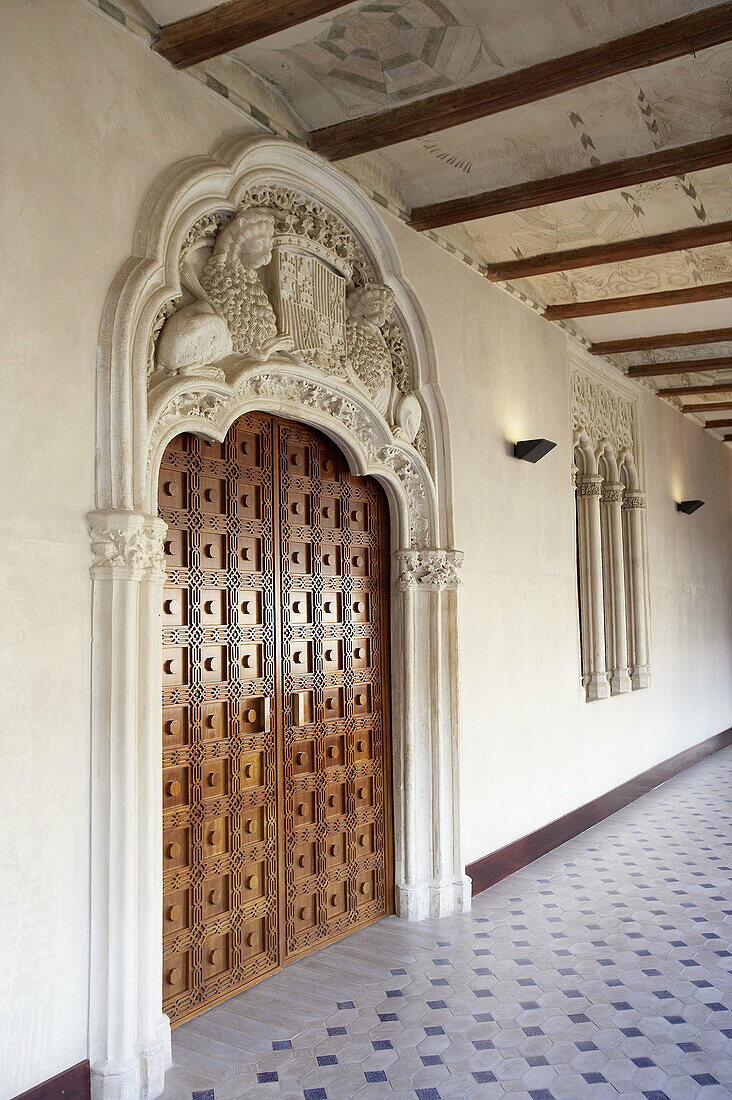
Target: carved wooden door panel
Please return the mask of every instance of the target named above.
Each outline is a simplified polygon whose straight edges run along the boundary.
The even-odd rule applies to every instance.
[[[372,480],[352,478],[339,451],[314,431],[262,414],[250,414],[235,423],[222,444],[185,434],[168,445],[159,472],[159,513],[168,525],[165,548],[167,574],[163,602],[163,1006],[173,1023],[180,1023],[279,968],[284,962],[393,911],[388,692],[388,526],[383,496]]]
[[[388,723],[387,522],[383,495],[373,480],[351,477],[342,454],[323,438],[297,424],[282,422],[279,428],[279,477],[282,603],[281,661],[284,738],[284,955],[288,960],[392,912],[392,889]]]

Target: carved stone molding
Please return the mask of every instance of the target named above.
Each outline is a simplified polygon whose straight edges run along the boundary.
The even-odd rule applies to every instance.
[[[188,391],[171,399],[165,407],[158,421],[161,426],[166,426],[182,417],[195,417],[215,421],[217,414],[225,403],[225,398],[219,394],[202,391]]]
[[[595,496],[600,497],[602,492],[602,478],[598,477],[579,477],[577,481],[576,491],[578,496],[583,497]]]
[[[298,410],[312,410],[337,420],[358,441],[371,467],[385,467],[399,478],[408,504],[411,546],[418,549],[428,544],[430,536],[430,504],[435,490],[429,470],[420,460],[416,451],[406,440],[383,446],[376,427],[380,420],[378,414],[365,406],[360,395],[350,398],[323,383],[290,373],[285,367],[274,366],[266,371],[247,374],[230,392],[208,391],[200,388],[175,394],[158,412],[151,426],[151,443],[148,454],[148,469],[159,440],[167,433],[172,425],[184,419],[204,419],[214,424],[229,424],[231,409],[241,404],[241,398],[248,396],[266,397],[293,407],[293,413],[297,415]]]
[[[91,572],[94,577],[113,576],[137,578],[148,572],[163,576],[165,570],[163,544],[166,525],[158,519],[131,512],[117,512],[97,511],[89,514],[88,524],[92,545],[92,557]]]
[[[398,585],[401,590],[420,587],[434,590],[455,589],[461,582],[460,572],[464,557],[463,552],[452,549],[425,549],[416,551],[398,551],[399,564]]]
[[[594,451],[603,443],[610,442],[618,459],[624,451],[635,453],[637,449],[634,431],[634,401],[615,391],[609,384],[605,385],[582,370],[578,364],[571,370],[571,409],[574,432],[585,432]]]
[[[647,505],[646,494],[639,492],[633,492],[625,491],[623,495],[622,506],[624,510],[637,509],[646,509]]]

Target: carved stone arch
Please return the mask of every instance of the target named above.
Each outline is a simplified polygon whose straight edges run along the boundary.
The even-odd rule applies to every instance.
[[[143,203],[131,255],[110,288],[100,330],[96,509],[89,518],[93,552],[92,756],[92,918],[90,1052],[94,1097],[134,1100],[159,1094],[170,1051],[169,1022],[161,1010],[162,843],[160,723],[161,661],[160,615],[165,524],[156,516],[156,487],[161,454],[172,436],[188,430],[220,440],[237,417],[255,408],[309,424],[327,434],[343,451],[354,473],[374,475],[387,491],[392,531],[393,735],[397,914],[411,920],[469,909],[471,895],[460,846],[456,624],[460,553],[453,549],[449,441],[431,338],[421,307],[403,274],[395,243],[377,210],[345,175],[304,148],[267,136],[228,141],[213,157],[194,157],[166,171]],[[348,295],[374,283],[372,296],[355,295],[345,322],[338,296],[332,344],[297,344],[299,313],[287,327],[279,275],[298,267],[291,255],[317,258],[319,279]],[[234,284],[246,307],[236,315],[216,297],[199,264],[227,262],[234,254]],[[258,224],[271,230],[277,268],[240,259]],[[378,384],[366,382],[354,365],[363,346],[383,364]],[[393,317],[370,319],[363,302],[393,304]],[[256,334],[242,352],[241,316]],[[312,230],[308,218],[322,219],[326,230]],[[412,434],[421,414],[421,436]],[[244,250],[229,254],[229,241]],[[298,209],[286,210],[288,194]]]
[[[626,450],[620,455],[619,462],[619,476],[626,490],[637,493],[640,489],[640,483],[636,460],[631,451]]]
[[[578,471],[578,475],[584,477],[595,476],[597,473],[597,458],[591,441],[586,431],[580,429],[575,431],[573,441],[574,461]]]

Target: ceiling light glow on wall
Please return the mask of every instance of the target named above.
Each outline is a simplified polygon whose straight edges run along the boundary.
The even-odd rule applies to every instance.
[[[553,442],[542,438],[538,439],[517,441],[514,446],[514,456],[522,460],[533,463],[537,462],[552,450],[557,444]]]
[[[688,515],[690,515],[703,506],[704,501],[696,499],[698,500],[686,500],[675,503],[678,511]]]

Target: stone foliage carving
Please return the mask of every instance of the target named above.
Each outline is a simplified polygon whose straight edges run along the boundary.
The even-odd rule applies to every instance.
[[[609,441],[619,456],[625,449],[632,453],[636,451],[633,428],[633,402],[611,388],[600,383],[578,368],[572,371],[571,386],[571,411],[574,431],[586,432],[594,450],[601,442]]]
[[[462,552],[450,549],[425,549],[399,553],[399,565],[398,584],[401,590],[416,587],[421,587],[440,591],[444,589],[456,588],[460,583],[460,571],[464,556]]]
[[[577,495],[581,497],[592,496],[601,497],[602,488],[601,479],[598,478],[594,480],[586,479],[578,479],[577,486]]]
[[[183,417],[202,417],[212,422],[217,422],[229,403],[235,403],[244,395],[262,396],[334,417],[358,440],[370,465],[387,467],[401,482],[409,506],[410,544],[416,548],[426,545],[430,537],[429,506],[426,483],[431,483],[430,474],[421,466],[412,447],[382,445],[370,417],[357,402],[329,389],[326,384],[294,376],[281,369],[247,375],[228,398],[220,394],[197,391],[176,395],[163,406],[153,428],[153,438],[159,437],[171,423]]]
[[[299,364],[343,377],[369,397],[400,440],[414,442],[420,427],[422,411],[419,401],[402,401],[411,395],[411,367],[406,342],[394,310],[394,291],[378,281],[374,266],[347,224],[321,204],[290,187],[264,183],[244,191],[235,215],[218,209],[199,218],[188,230],[181,253],[181,292],[171,295],[156,317],[150,339],[149,374],[153,386],[170,376],[188,375],[225,380],[228,364],[239,370],[241,357],[256,363],[267,361],[275,351]]]
[[[645,509],[647,506],[645,493],[635,493],[626,491],[623,496],[623,509],[627,510],[638,509]]]
[[[219,410],[225,402],[224,398],[217,394],[193,391],[178,395],[169,401],[159,419],[158,423],[165,425],[184,416],[204,418],[213,422]]]
[[[90,520],[89,527],[92,545],[92,571],[97,572],[101,570],[120,570],[138,573],[148,570],[163,572],[165,568],[163,546],[164,525],[151,524],[136,526],[131,526],[124,522],[117,525],[111,516],[108,522]]]

